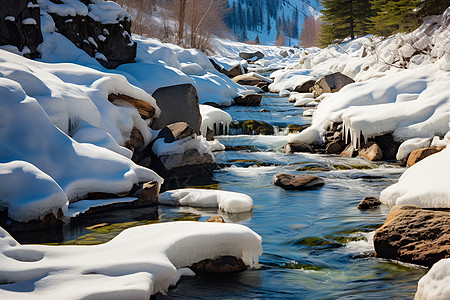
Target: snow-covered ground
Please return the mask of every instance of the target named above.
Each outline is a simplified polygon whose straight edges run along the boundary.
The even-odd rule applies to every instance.
[[[262,251],[260,236],[247,227],[237,224],[231,224],[196,222],[172,222],[135,227],[124,231],[108,243],[92,246],[63,246],[21,245],[0,227],[0,299],[89,299],[148,299],[157,292],[165,293],[169,287],[176,284],[182,276],[191,276],[195,275],[188,267],[197,262],[222,256],[233,256],[240,259],[250,268],[258,267],[258,258]]]

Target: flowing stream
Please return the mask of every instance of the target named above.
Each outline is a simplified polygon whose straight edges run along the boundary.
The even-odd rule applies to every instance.
[[[220,214],[228,221],[244,224],[262,236],[263,253],[259,260],[262,268],[224,277],[204,276],[184,278],[166,295],[156,295],[155,299],[266,299],[271,298],[294,299],[412,299],[419,279],[426,273],[426,269],[384,260],[373,257],[372,237],[374,230],[383,224],[389,211],[386,206],[364,211],[357,210],[357,204],[366,196],[379,196],[380,191],[395,182],[404,170],[395,164],[370,162],[364,159],[304,153],[286,154],[281,150],[288,140],[284,128],[289,124],[303,125],[311,122],[311,118],[303,117],[303,109],[295,107],[284,98],[266,93],[260,107],[232,107],[225,109],[236,120],[258,120],[265,121],[275,126],[275,135],[232,135],[216,137],[224,144],[230,146],[250,146],[247,150],[216,152],[215,159],[223,167],[215,172],[213,180],[195,188],[212,188],[249,194],[254,200],[253,212],[230,215],[215,210],[180,207],[159,206],[158,211],[152,208],[109,214],[88,224],[82,223],[68,225],[62,236],[33,236],[34,240],[29,242],[53,242],[67,244],[97,244],[109,240],[126,228],[139,225],[178,220],[205,220],[211,215]],[[306,191],[287,191],[271,184],[272,176],[280,171],[295,174],[310,174],[322,177],[326,184],[320,189]],[[28,242],[26,237],[22,237],[21,242]]]

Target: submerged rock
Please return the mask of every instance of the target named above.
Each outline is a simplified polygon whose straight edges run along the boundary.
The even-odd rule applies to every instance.
[[[392,209],[387,218],[383,226],[376,231],[374,237],[374,243],[376,255],[378,257],[397,260],[431,267],[435,263],[441,259],[450,257],[450,211],[436,211],[423,209],[417,206],[397,206]]]
[[[310,175],[295,175],[284,173],[278,173],[273,176],[272,180],[272,184],[279,186],[287,190],[304,190],[315,189],[324,185],[325,183],[323,179],[319,177]]]
[[[205,222],[212,222],[221,223],[225,223],[225,222],[222,216],[218,215],[215,215],[211,217],[206,220]]]
[[[234,121],[230,123],[230,128],[233,129],[237,129],[242,130],[242,134],[246,134],[257,135],[261,134],[264,135],[273,135],[274,133],[274,129],[272,125],[263,121],[249,120],[244,122],[240,121]]]
[[[214,259],[206,259],[196,263],[189,267],[197,274],[223,274],[236,273],[244,271],[247,269],[244,262],[242,260],[232,256],[221,256]]]
[[[261,102],[262,98],[262,95],[256,94],[246,94],[248,95],[240,96],[234,98],[235,105],[246,106],[259,106]]]
[[[361,210],[363,210],[376,207],[380,205],[381,205],[381,201],[378,199],[374,197],[370,196],[366,197],[365,197],[359,204],[357,208]]]

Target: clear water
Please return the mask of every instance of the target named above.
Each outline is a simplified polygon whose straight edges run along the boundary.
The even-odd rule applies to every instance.
[[[239,135],[218,137],[224,145],[250,145],[256,147],[257,152],[241,151],[220,152],[215,154],[216,161],[225,167],[215,172],[213,180],[200,187],[240,192],[250,195],[254,201],[253,212],[229,215],[216,210],[161,206],[155,212],[153,208],[111,213],[95,220],[70,224],[64,231],[62,236],[41,236],[39,242],[54,242],[72,244],[94,244],[108,241],[127,227],[177,220],[205,220],[212,215],[221,214],[227,222],[236,222],[246,225],[262,236],[263,253],[260,258],[261,268],[226,277],[202,276],[182,279],[166,296],[156,295],[157,299],[407,299],[413,298],[419,279],[426,273],[426,269],[383,260],[374,257],[371,235],[375,229],[383,224],[390,208],[384,207],[363,211],[357,209],[358,202],[366,196],[378,196],[381,190],[395,182],[404,170],[396,165],[384,163],[372,163],[363,159],[313,154],[286,154],[280,151],[288,140],[287,136],[280,132],[272,136],[257,136]],[[233,107],[226,109],[236,120],[261,120],[282,127],[292,123],[300,125],[310,123],[311,119],[302,117],[303,109],[294,107],[287,99],[270,95],[265,97],[260,107]],[[322,177],[326,183],[321,189],[307,191],[286,191],[271,184],[272,176],[280,171],[295,174],[312,174]],[[320,166],[328,171],[297,171],[311,165]],[[259,112],[263,107],[270,112]]]
[[[231,151],[216,153],[216,162],[230,166],[215,172],[214,179],[218,182],[213,187],[218,189],[246,193],[254,199],[254,207],[251,213],[228,215],[214,210],[160,207],[160,215],[182,212],[200,216],[199,220],[204,220],[210,216],[219,213],[229,222],[238,222],[249,227],[263,237],[263,254],[260,259],[263,269],[246,271],[240,274],[227,277],[198,277],[182,279],[175,288],[170,290],[168,296],[158,295],[158,299],[172,298],[183,299],[266,299],[271,298],[294,299],[412,299],[419,279],[426,273],[426,269],[384,260],[373,257],[372,235],[374,230],[383,224],[390,208],[384,206],[366,211],[357,210],[357,205],[365,196],[379,196],[380,191],[396,181],[404,170],[396,165],[384,163],[371,163],[364,159],[312,154],[285,154],[280,151],[289,138],[280,133],[276,136],[250,136],[240,135],[218,137],[224,145],[251,145],[257,147],[258,152],[240,151]],[[263,99],[263,107],[233,107],[225,109],[236,120],[262,120],[277,126],[285,126],[290,123],[301,124],[309,123],[310,119],[302,117],[302,109],[293,107],[286,98],[272,96]],[[271,184],[272,175],[281,172],[288,172],[294,174],[312,174],[322,177],[326,183],[324,187],[310,191],[286,191]],[[296,169],[311,165],[324,166],[331,171],[298,171]],[[271,112],[259,112],[264,107]]]

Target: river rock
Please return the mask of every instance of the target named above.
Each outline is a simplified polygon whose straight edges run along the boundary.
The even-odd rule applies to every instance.
[[[341,154],[343,156],[356,157],[358,155],[358,151],[356,150],[352,144],[349,144],[344,150]]]
[[[312,147],[308,144],[303,142],[297,141],[293,141],[295,142],[290,142],[285,145],[285,153],[289,153],[304,152],[313,153],[314,151]]]
[[[242,260],[232,256],[221,256],[214,259],[206,259],[196,263],[189,267],[198,275],[204,274],[224,274],[237,273],[246,270],[246,266]]]
[[[257,77],[252,75],[253,74],[244,74],[235,77],[231,79],[238,84],[243,85],[257,86],[260,82],[266,83],[265,82],[267,81],[264,81]]]
[[[23,51],[25,57],[32,58],[36,58],[40,56],[37,47],[43,42],[43,38],[41,30],[40,13],[40,9],[37,0],[1,0],[0,21],[0,45],[12,45],[18,48],[19,51]],[[29,48],[29,52],[24,51],[25,47]],[[22,22],[26,19],[31,22]]]
[[[130,139],[125,143],[125,147],[133,151],[141,149],[144,146],[145,142],[144,138],[141,132],[135,127],[134,126],[130,134]]]
[[[374,243],[376,255],[378,257],[397,260],[410,263],[422,265],[429,267],[441,259],[450,257],[450,211],[436,211],[423,209],[417,206],[395,206],[390,212],[383,226],[376,231],[374,237]]]
[[[245,60],[254,60],[255,56],[257,58],[256,60],[264,58],[264,54],[262,52],[258,51],[254,52],[243,52],[239,53],[239,57]]]
[[[295,175],[284,173],[278,173],[273,176],[272,180],[272,184],[279,186],[286,190],[308,190],[317,188],[323,186],[325,183],[323,179],[319,177],[310,175]]]
[[[155,108],[145,101],[137,99],[134,98],[123,94],[112,94],[108,95],[108,100],[114,104],[120,106],[132,106],[136,108],[143,119],[150,119],[154,117],[155,113]]]
[[[44,216],[38,220],[31,220],[27,222],[20,222],[13,220],[8,217],[8,210],[0,210],[0,226],[7,230],[9,232],[23,232],[38,231],[52,229],[58,229],[62,228],[63,224],[64,215],[61,208],[55,213],[49,213]]]
[[[243,72],[243,67],[239,64],[233,67],[228,70],[228,76],[231,78],[233,78],[237,76],[245,74]]]
[[[266,122],[262,121],[252,120],[241,122],[243,121],[234,121],[230,123],[230,129],[238,129],[242,130],[242,134],[259,135],[257,134],[268,135],[273,135],[274,133],[274,129],[272,125]]]
[[[336,142],[332,142],[328,144],[327,145],[325,151],[326,154],[340,154],[342,151],[342,147],[340,143]]]
[[[380,147],[383,154],[383,160],[396,160],[396,155],[399,147],[401,143],[398,142],[394,140],[392,133],[389,133],[379,136],[373,138],[373,141],[377,143],[379,147]]]
[[[294,90],[295,92],[304,93],[309,93],[310,89],[314,86],[315,82],[314,80],[309,80],[295,87]]]
[[[169,125],[163,128],[158,134],[157,139],[160,138],[164,138],[165,143],[171,143],[175,141],[180,140],[189,136],[193,136],[195,133],[192,127],[190,126],[185,122],[178,122]]]
[[[383,154],[380,147],[379,148],[378,144],[372,141],[364,145],[362,145],[358,152],[358,156],[364,157],[370,161],[379,161],[383,159]]]
[[[210,58],[209,59],[209,60],[215,69],[221,73],[226,75],[226,76],[230,77],[230,76],[227,69],[225,68],[221,65],[217,63],[214,59]]]
[[[218,215],[213,215],[215,216],[212,216],[205,221],[206,222],[212,222],[221,223],[225,223],[225,222],[222,216]]]
[[[380,205],[381,205],[381,201],[378,199],[374,197],[370,196],[366,197],[359,203],[359,204],[357,208],[361,210],[363,210],[376,207]]]
[[[247,94],[247,95],[235,97],[234,99],[235,105],[244,106],[259,106],[261,102],[262,98],[262,95],[256,94]]]
[[[181,85],[176,85],[157,89],[152,95],[156,100],[158,106],[161,110],[160,116],[154,120],[150,127],[153,129],[161,129],[171,124],[178,122],[186,122],[191,126],[196,134],[200,134],[201,116],[199,106],[199,100],[197,92],[195,88],[192,84],[179,84]]]
[[[439,152],[439,150],[435,147],[426,147],[428,148],[423,148],[415,150],[408,156],[407,162],[407,166],[410,167],[417,163],[418,162],[431,155]]]
[[[346,85],[351,83],[355,83],[353,79],[339,72],[338,72],[327,75],[324,76],[317,81],[315,83],[312,89],[315,97],[319,96],[323,93],[330,93],[337,92]]]
[[[269,82],[261,81],[260,82],[256,84],[256,88],[257,87],[261,88],[264,92],[269,92],[269,87],[270,83]]]

